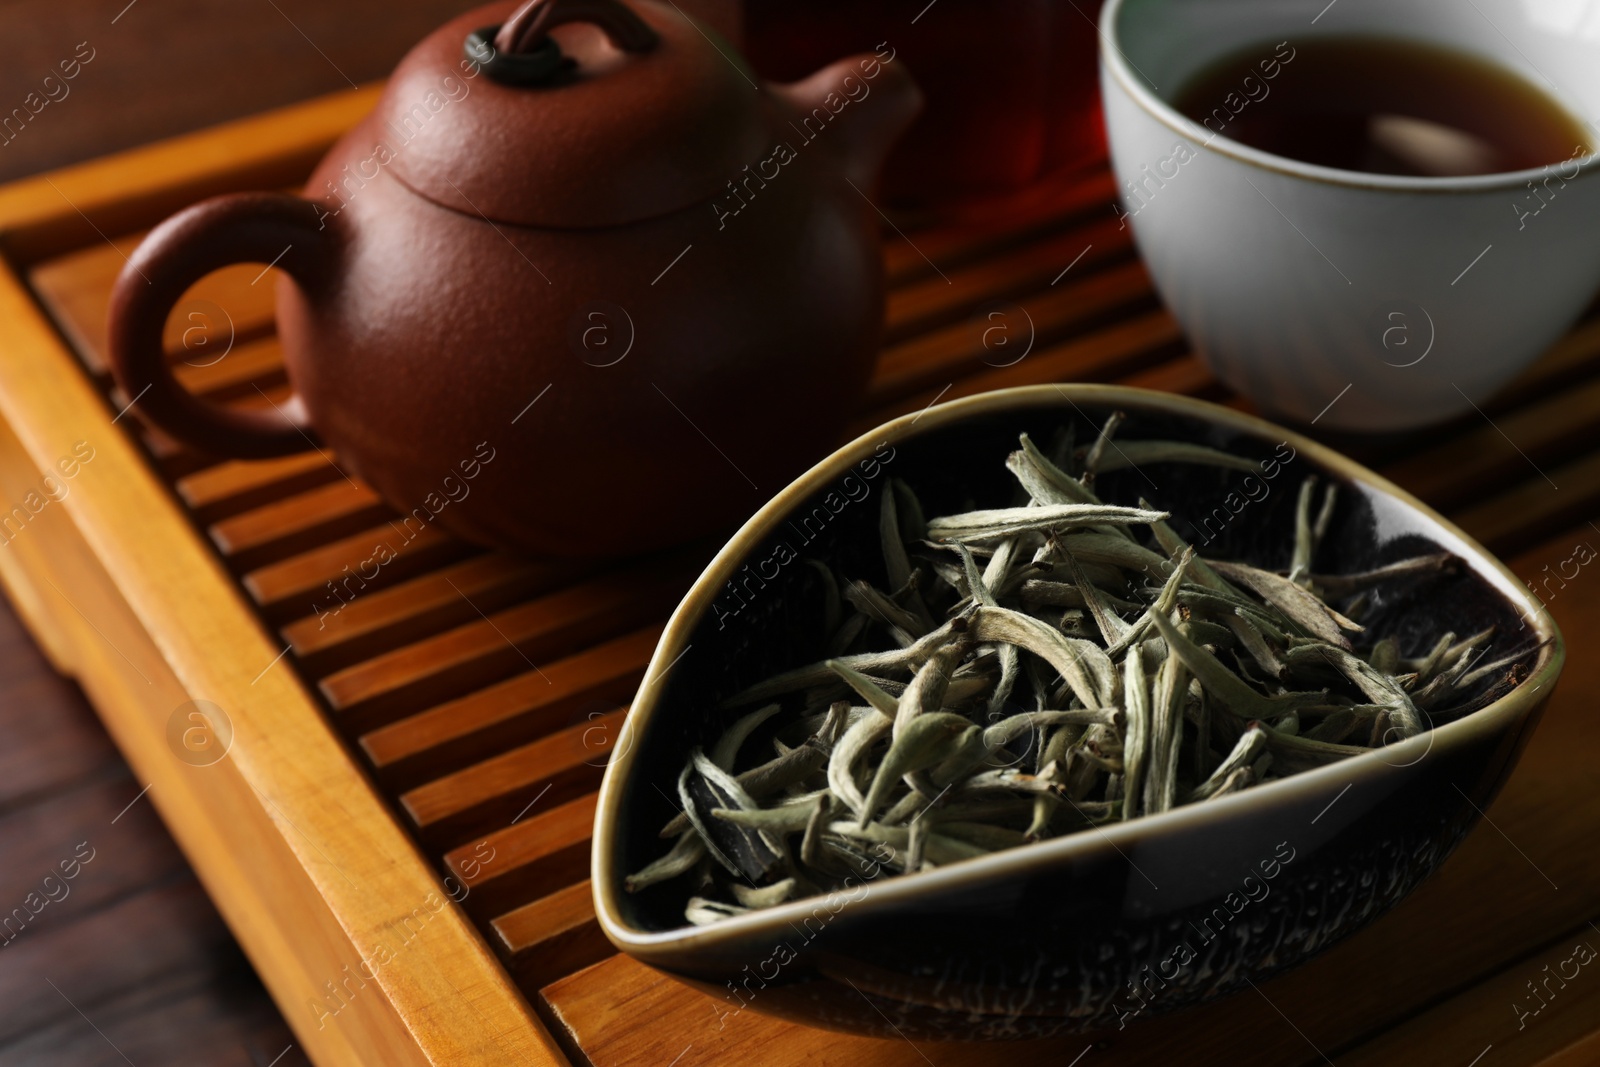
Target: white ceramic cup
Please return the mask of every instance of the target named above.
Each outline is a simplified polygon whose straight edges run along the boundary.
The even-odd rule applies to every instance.
[[[1491,59],[1531,80],[1589,126],[1589,147],[1600,142],[1600,11],[1571,0],[1161,0],[1106,0],[1100,23],[1104,109],[1122,208],[1158,291],[1216,375],[1275,415],[1350,431],[1397,430],[1435,422],[1478,407],[1562,335],[1600,290],[1600,169],[1593,151],[1542,169],[1469,177],[1418,178],[1343,171],[1276,156],[1229,139],[1221,118],[1209,128],[1184,117],[1167,102],[1206,66],[1241,50],[1260,49],[1256,82],[1218,105],[1235,114],[1294,75],[1292,51],[1314,37],[1372,35],[1424,42]]]

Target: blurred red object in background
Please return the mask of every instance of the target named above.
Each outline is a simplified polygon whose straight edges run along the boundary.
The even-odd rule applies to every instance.
[[[792,81],[843,55],[889,47],[905,63],[926,95],[926,109],[892,153],[879,186],[886,202],[898,207],[931,207],[1002,196],[1023,190],[1052,174],[1086,164],[1104,155],[1104,139],[1099,112],[1096,23],[1101,0],[1009,0],[1004,4],[954,0],[744,0],[742,48],[761,77],[777,81]]]

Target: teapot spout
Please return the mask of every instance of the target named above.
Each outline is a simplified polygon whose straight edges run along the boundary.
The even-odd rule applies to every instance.
[[[770,87],[800,113],[795,125],[804,135],[832,145],[842,160],[845,174],[852,182],[864,188],[873,184],[892,146],[923,107],[923,96],[903,63],[896,60],[893,50],[884,44],[876,53],[865,53],[841,59],[798,82]]]

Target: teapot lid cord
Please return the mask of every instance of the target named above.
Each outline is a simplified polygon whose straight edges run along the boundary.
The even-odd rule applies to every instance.
[[[556,41],[548,35],[548,30],[569,22],[589,22],[599,27],[615,47],[627,52],[644,53],[656,48],[660,35],[619,0],[527,0],[501,25],[481,28],[467,35],[462,49],[467,60],[483,68],[494,80],[504,84],[533,87],[551,85],[573,68],[573,62],[563,55]]]

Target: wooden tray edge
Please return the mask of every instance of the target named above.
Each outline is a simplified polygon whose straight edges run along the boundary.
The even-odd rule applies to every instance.
[[[8,549],[16,554],[0,574],[49,652],[78,677],[235,933],[316,1063],[566,1063],[565,1059],[462,911],[447,904],[434,911],[441,884],[345,751],[219,564],[109,412],[11,265],[0,269],[0,314],[9,342],[0,353],[0,449],[13,486],[34,485],[82,440],[95,449],[62,498],[39,513],[53,529],[23,529]],[[371,105],[369,92],[347,93],[0,188],[0,232],[12,254],[53,254],[82,244],[80,208],[119,232],[150,224],[166,202],[197,187],[267,184],[286,155],[311,159]],[[203,773],[176,758],[166,739],[169,716],[191,698],[210,700],[230,713],[235,733],[224,773]],[[342,1006],[336,1017],[316,1014],[315,1001],[322,1003]],[[130,183],[118,171],[137,166],[145,177]]]
[[[336,93],[95,159],[0,186],[0,243],[14,266],[24,266],[112,236],[142,229],[197,200],[224,192],[248,188],[277,188],[299,184],[332,143],[372,109],[382,90],[381,83]]]

